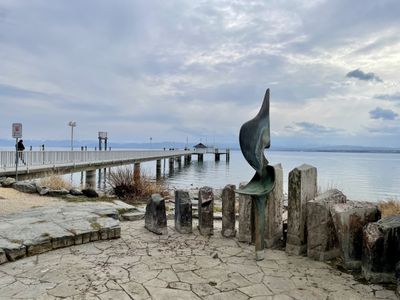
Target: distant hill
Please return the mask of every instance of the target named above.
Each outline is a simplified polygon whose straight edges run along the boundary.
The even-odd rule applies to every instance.
[[[288,147],[284,145],[280,145],[272,144],[270,151],[297,151],[320,152],[342,152],[365,153],[400,153],[400,148],[380,147],[371,147],[351,145],[344,145],[308,146],[295,147],[295,146]],[[196,143],[190,143],[187,145],[183,142],[172,142],[168,141],[148,143],[150,142],[143,143],[139,142],[115,142],[109,141],[108,146],[114,149],[159,149],[168,148],[183,149],[187,146],[192,149]],[[32,140],[24,139],[24,143],[27,150],[31,145],[34,150],[39,148],[43,143],[47,149],[47,147],[56,148],[70,148],[70,140]],[[92,140],[75,140],[74,145],[75,149],[78,149],[82,146],[86,146],[90,149],[98,148],[98,141]],[[223,143],[214,145],[218,148],[223,149],[228,148],[232,150],[240,150],[240,147],[238,143]],[[14,147],[16,141],[12,140],[0,139],[0,147]],[[205,146],[213,146],[209,144]]]

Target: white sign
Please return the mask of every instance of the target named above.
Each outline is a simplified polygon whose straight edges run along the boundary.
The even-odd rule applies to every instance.
[[[22,138],[22,123],[13,123],[12,126],[12,137],[15,138]]]
[[[108,138],[107,137],[107,132],[98,132],[98,134],[99,138],[104,139]]]

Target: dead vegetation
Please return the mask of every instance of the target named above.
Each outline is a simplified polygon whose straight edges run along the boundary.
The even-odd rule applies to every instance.
[[[47,177],[40,179],[38,183],[41,186],[56,190],[66,189],[68,190],[72,188],[72,184],[60,175],[56,174],[52,174]]]
[[[390,200],[386,201],[383,201],[378,204],[378,206],[381,212],[382,218],[394,215],[400,215],[400,201],[396,200]]]
[[[145,173],[141,173],[138,177],[134,172],[134,168],[126,167],[124,168],[119,168],[114,171],[110,172],[110,173],[107,179],[107,182],[110,188],[110,193],[115,195],[120,199],[126,202],[131,203],[147,201],[148,198],[153,194],[159,194],[162,196],[168,196],[168,191],[163,182],[157,182]]]

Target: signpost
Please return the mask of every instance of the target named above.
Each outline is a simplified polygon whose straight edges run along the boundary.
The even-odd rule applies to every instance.
[[[103,150],[102,149],[102,140],[106,141],[105,142],[105,150],[107,150],[107,143],[108,137],[108,133],[103,131],[99,131],[98,133],[99,145],[99,151]]]
[[[16,148],[15,165],[15,170],[16,174],[15,175],[16,181],[18,181],[18,162],[19,158],[18,151],[18,139],[21,138],[22,138],[22,123],[13,123],[12,126],[12,137],[16,139],[15,150]]]

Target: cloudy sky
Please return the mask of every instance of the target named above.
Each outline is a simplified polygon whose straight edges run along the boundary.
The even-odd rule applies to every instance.
[[[150,136],[156,141],[198,141],[235,142],[242,123],[253,117],[260,107],[266,88],[271,88],[271,121],[272,145],[352,145],[400,147],[400,2],[396,0],[281,0],[261,1],[253,0],[202,1],[76,0],[0,0],[0,139],[10,138],[12,122],[23,122],[25,139],[69,139],[68,120],[77,121],[76,139],[96,139],[98,131],[108,131],[111,141],[148,141]]]

